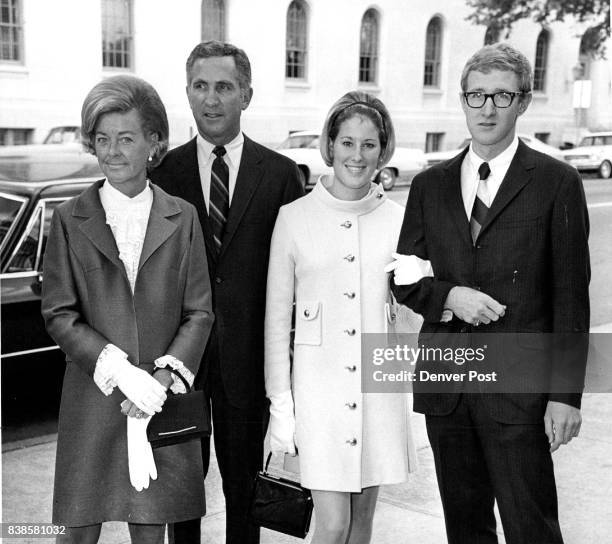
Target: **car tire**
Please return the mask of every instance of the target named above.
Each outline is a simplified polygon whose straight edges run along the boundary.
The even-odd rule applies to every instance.
[[[612,175],[612,164],[609,160],[604,160],[601,164],[598,170],[599,176],[601,178],[605,179],[609,179]]]
[[[397,180],[397,175],[394,169],[387,167],[382,169],[379,173],[377,177],[377,182],[382,185],[383,189],[387,191],[391,190],[394,186]]]

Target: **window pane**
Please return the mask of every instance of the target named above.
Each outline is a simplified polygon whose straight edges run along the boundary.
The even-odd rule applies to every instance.
[[[376,10],[370,9],[364,15],[362,20],[360,38],[359,80],[361,82],[376,82],[377,75],[378,53],[378,19]]]
[[[202,3],[201,13],[202,21],[202,41],[214,40],[225,41],[225,9],[223,0],[203,0]]]
[[[436,17],[432,19],[428,25],[426,33],[425,55],[424,66],[424,86],[438,87],[440,82],[441,47],[442,41],[442,27],[440,19]]]
[[[29,225],[29,229],[24,238],[11,259],[7,271],[8,273],[34,271],[36,264],[40,231],[40,222],[42,208],[38,208],[35,213]]]
[[[289,6],[287,14],[286,45],[286,69],[285,74],[287,78],[295,78],[306,79],[307,48],[307,17],[305,8],[302,2],[294,0]]]
[[[132,68],[131,52],[132,42],[132,23],[131,16],[132,12],[130,0],[102,0],[102,40],[103,66],[115,68]]]
[[[0,196],[0,247],[4,245],[4,241],[8,238],[7,236],[16,219],[19,214],[21,209],[26,205],[22,200],[16,200],[4,196]]]
[[[2,0],[0,3],[0,61],[22,61],[22,56],[21,52],[22,46],[21,42],[22,36],[22,27],[20,17],[19,0]]]

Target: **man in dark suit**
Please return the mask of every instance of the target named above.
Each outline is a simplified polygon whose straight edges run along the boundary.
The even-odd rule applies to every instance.
[[[248,523],[247,513],[254,477],[262,464],[263,444],[268,418],[268,406],[265,396],[263,370],[263,330],[269,249],[273,229],[279,208],[304,194],[299,174],[294,162],[254,142],[242,133],[240,125],[241,114],[248,106],[252,96],[250,63],[244,51],[230,44],[211,41],[197,45],[187,60],[187,95],[198,130],[196,138],[169,152],[162,163],[151,174],[152,180],[168,192],[194,204],[198,211],[204,234],[213,294],[213,303],[216,319],[196,383],[198,387],[205,390],[211,409],[215,447],[226,503],[226,543],[231,544],[257,544],[260,530]],[[200,519],[175,524],[169,532],[177,543],[200,542]],[[206,475],[210,453],[210,440],[203,440],[202,447]]]
[[[588,218],[581,178],[573,168],[527,147],[515,136],[516,119],[526,111],[531,99],[531,68],[525,56],[505,43],[484,47],[468,61],[463,71],[461,101],[473,142],[463,153],[418,175],[412,184],[398,247],[399,255],[392,288],[397,300],[424,316],[419,344],[429,346],[443,340],[443,345],[489,349],[483,367],[496,368],[499,382],[494,387],[470,384],[467,376],[443,386],[420,381],[419,369],[466,373],[462,361],[432,363],[422,358],[418,363],[414,394],[414,410],[426,414],[427,431],[433,452],[449,544],[488,544],[497,542],[493,505],[497,500],[507,544],[562,543],[551,452],[578,435],[581,422],[580,405],[586,362],[589,321],[589,285]],[[429,260],[434,274],[418,272],[429,268],[423,263]]]

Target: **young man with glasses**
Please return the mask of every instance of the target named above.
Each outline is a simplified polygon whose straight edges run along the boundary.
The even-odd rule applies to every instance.
[[[499,381],[494,388],[469,384],[468,378],[440,387],[414,382],[414,410],[425,414],[428,435],[433,451],[449,544],[497,544],[493,501],[497,501],[507,544],[562,543],[551,452],[578,435],[581,422],[580,406],[588,346],[589,310],[588,285],[590,280],[587,209],[581,180],[574,168],[527,147],[515,134],[517,120],[530,105],[532,70],[525,56],[507,44],[495,44],[483,48],[469,59],[462,73],[460,98],[473,143],[458,156],[429,169],[413,180],[401,233],[392,288],[397,300],[425,317],[419,342],[431,343],[443,336],[447,342],[485,349],[486,357],[480,369],[497,368]],[[414,256],[431,263],[434,275],[414,276]],[[438,369],[468,372],[476,366],[439,362]],[[417,371],[432,364],[419,360]]]

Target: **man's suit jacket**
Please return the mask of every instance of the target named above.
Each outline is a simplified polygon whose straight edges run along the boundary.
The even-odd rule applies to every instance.
[[[267,273],[271,238],[279,207],[303,195],[303,189],[296,164],[289,159],[245,137],[242,155],[221,249],[218,254],[213,238],[211,226],[206,209],[198,167],[196,138],[168,153],[162,162],[151,174],[151,179],[165,190],[194,204],[198,212],[204,234],[213,294],[215,321],[211,342],[218,342],[218,361],[225,392],[232,404],[241,408],[261,406],[265,398],[263,370],[264,346],[264,323]],[[202,384],[217,350],[208,348],[197,380]]]
[[[517,151],[483,224],[475,245],[472,241],[461,191],[461,165],[467,151],[420,174],[413,180],[398,247],[398,253],[418,256],[431,261],[434,275],[407,286],[393,286],[394,293],[399,301],[425,317],[419,340],[425,341],[435,333],[474,333],[476,329],[455,317],[448,324],[440,321],[447,295],[453,286],[466,286],[480,290],[508,307],[500,321],[478,327],[478,333],[503,333],[495,337],[497,364],[507,377],[514,373],[514,381],[508,392],[531,391],[535,394],[488,394],[490,414],[501,422],[540,422],[548,400],[555,400],[579,407],[588,349],[589,308],[588,287],[590,276],[588,244],[588,217],[584,192],[580,176],[572,167],[536,151],[519,142]],[[449,414],[456,405],[463,385],[457,382],[447,394],[423,393],[417,381],[415,385],[415,410],[433,415]]]

